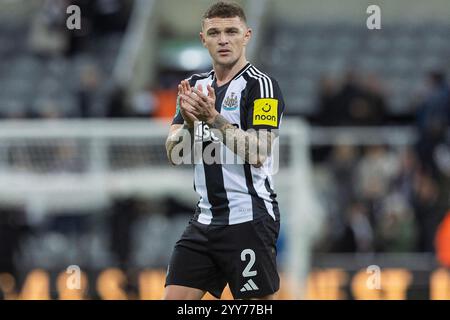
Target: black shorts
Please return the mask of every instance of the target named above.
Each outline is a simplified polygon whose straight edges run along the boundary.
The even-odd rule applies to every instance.
[[[176,244],[169,265],[165,285],[177,285],[195,288],[207,291],[219,299],[227,283],[235,299],[244,299],[262,297],[277,292],[279,288],[279,277],[276,264],[276,243],[279,233],[280,223],[268,216],[256,221],[251,221],[235,225],[219,226],[204,225],[196,221],[191,220],[180,239]]]

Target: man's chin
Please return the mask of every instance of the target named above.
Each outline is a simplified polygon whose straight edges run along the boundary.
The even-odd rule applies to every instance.
[[[235,65],[237,61],[237,60],[230,57],[218,57],[216,60],[216,64],[226,67]]]

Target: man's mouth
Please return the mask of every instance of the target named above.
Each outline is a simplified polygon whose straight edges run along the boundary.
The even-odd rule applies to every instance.
[[[221,55],[226,55],[232,52],[230,51],[232,50],[226,49],[220,49],[219,51],[218,49],[218,53]]]

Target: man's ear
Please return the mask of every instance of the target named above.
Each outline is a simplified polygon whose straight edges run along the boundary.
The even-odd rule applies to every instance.
[[[245,33],[244,38],[244,45],[247,45],[251,39],[252,35],[252,29],[250,28],[249,27]]]
[[[201,32],[200,31],[199,36],[203,46],[206,47],[206,43],[205,39],[204,34],[205,33]]]

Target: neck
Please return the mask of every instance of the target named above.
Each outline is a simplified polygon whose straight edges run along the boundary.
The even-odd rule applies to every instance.
[[[219,85],[229,82],[248,62],[244,55],[243,57],[238,60],[235,64],[231,65],[224,65],[214,64],[213,66],[216,78],[216,83]]]

